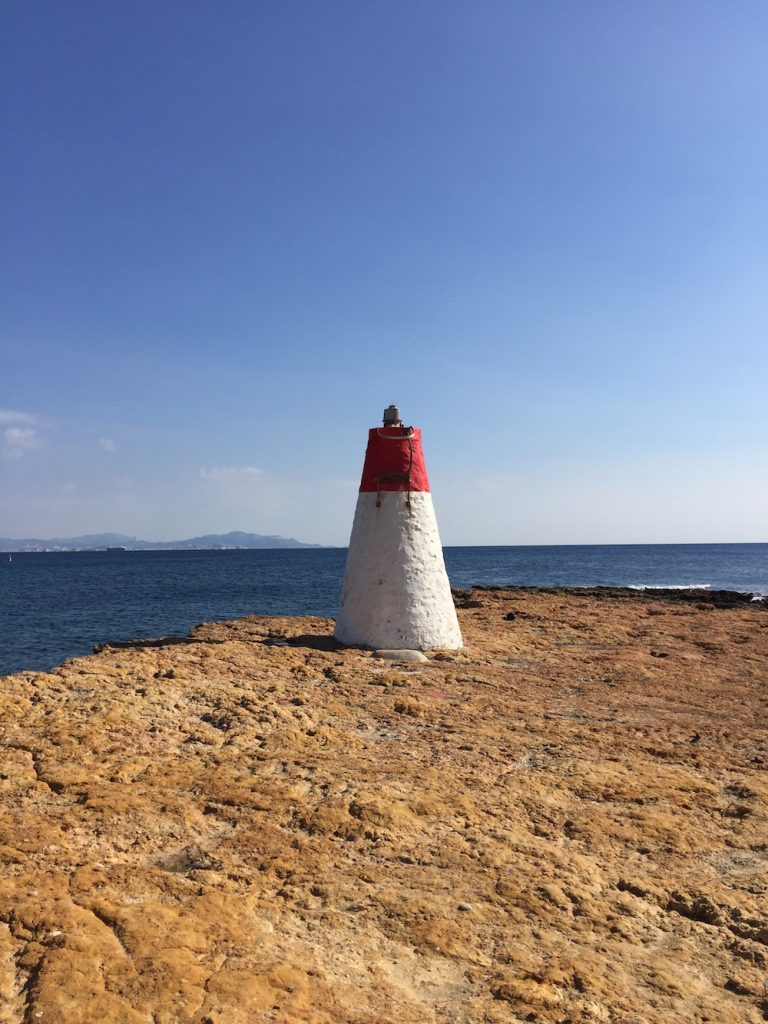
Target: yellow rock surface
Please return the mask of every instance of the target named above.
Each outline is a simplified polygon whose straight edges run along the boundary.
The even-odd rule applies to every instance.
[[[185,643],[104,650],[46,673],[20,673],[0,683],[0,1024],[254,1024],[258,1022],[541,1022],[545,1024],[666,1024],[671,1021],[751,1024],[768,1019],[768,734],[768,615],[762,607],[723,608],[618,592],[475,591],[458,596],[465,649],[432,654],[428,662],[393,666],[359,649],[335,650],[330,620],[256,617],[198,627]]]

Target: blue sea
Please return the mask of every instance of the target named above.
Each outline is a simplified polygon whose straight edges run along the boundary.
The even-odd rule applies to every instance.
[[[278,550],[17,553],[0,556],[0,675],[27,669],[47,670],[67,657],[89,653],[95,643],[165,635],[182,635],[200,622],[256,614],[336,616],[346,557],[346,549],[282,549]],[[483,547],[446,547],[446,563],[452,586],[467,587],[476,584],[561,586],[704,587],[768,595],[768,544],[650,545]]]

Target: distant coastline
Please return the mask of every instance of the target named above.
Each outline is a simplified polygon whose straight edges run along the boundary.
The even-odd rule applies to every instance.
[[[263,535],[239,531],[233,531],[228,533],[205,535],[184,540],[162,541],[148,541],[123,535],[110,533],[86,535],[76,537],[43,539],[37,538],[24,538],[18,539],[0,538],[0,551],[13,553],[92,551],[108,551],[116,553],[135,551],[281,549],[302,548],[319,548],[323,546],[277,535]]]

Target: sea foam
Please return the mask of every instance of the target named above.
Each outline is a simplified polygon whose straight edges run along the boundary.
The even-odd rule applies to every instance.
[[[711,588],[711,584],[707,583],[701,584],[674,584],[660,585],[656,584],[638,585],[629,584],[627,589],[640,590],[707,590]]]

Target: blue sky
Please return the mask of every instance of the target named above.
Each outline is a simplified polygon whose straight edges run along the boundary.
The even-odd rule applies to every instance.
[[[160,539],[240,529],[344,545],[351,523],[367,429],[390,401],[399,401],[406,420],[422,426],[443,541],[448,544],[745,541],[768,540],[768,5],[760,2],[490,2],[266,2],[5,0],[0,7],[0,254],[0,536],[48,536],[107,530]]]

